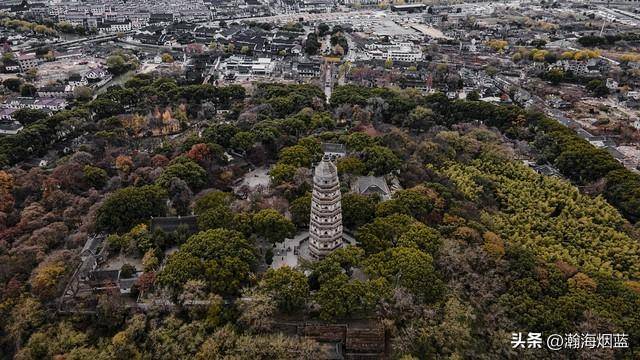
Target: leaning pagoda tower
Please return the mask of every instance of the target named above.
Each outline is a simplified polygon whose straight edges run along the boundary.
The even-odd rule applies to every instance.
[[[309,250],[310,254],[313,259],[321,259],[333,251],[339,248],[343,245],[343,235],[340,185],[336,167],[332,162],[329,155],[325,155],[322,160],[315,168],[313,180],[314,184],[312,196],[311,210],[309,232]]]

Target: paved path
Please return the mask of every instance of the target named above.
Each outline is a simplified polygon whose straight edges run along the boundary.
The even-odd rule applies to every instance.
[[[298,264],[298,255],[294,253],[294,250],[297,246],[299,248],[301,243],[309,238],[309,234],[307,230],[298,234],[292,239],[285,239],[285,241],[276,245],[274,249],[274,256],[272,266],[272,268],[276,269],[283,266],[296,267]]]
[[[298,255],[294,251],[296,247],[300,250],[298,252],[308,256],[308,242],[309,234],[307,230],[298,234],[293,239],[287,239],[282,243],[276,245],[274,249],[274,257],[271,267],[275,269],[284,266],[294,267],[298,266]],[[343,236],[345,243],[352,246],[356,244],[356,240],[350,235],[343,232]]]

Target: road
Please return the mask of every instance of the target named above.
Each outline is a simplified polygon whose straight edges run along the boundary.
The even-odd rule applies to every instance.
[[[379,11],[367,10],[358,10],[354,11],[343,11],[327,13],[305,13],[305,12],[289,14],[284,14],[262,17],[253,17],[236,19],[233,21],[242,22],[273,22],[277,23],[288,22],[297,22],[300,18],[304,21],[331,21],[341,19],[346,19],[365,16],[366,17],[374,16]]]
[[[210,82],[211,77],[215,74],[219,67],[220,66],[221,58],[222,57],[218,56],[215,63],[211,66],[206,76],[203,81],[203,84],[206,84]]]
[[[606,17],[612,17],[619,21],[627,24],[633,26],[640,27],[640,15],[634,14],[630,12],[620,9],[608,8],[604,6],[597,6],[601,16]]]
[[[326,102],[329,103],[330,101],[334,83],[333,78],[333,66],[331,63],[325,62],[323,68],[324,66],[325,72],[324,70],[324,75],[322,78],[324,82],[324,91],[326,99]]]
[[[47,44],[57,48],[62,48],[74,45],[89,44],[97,42],[101,42],[111,40],[118,38],[118,34],[104,34],[102,35],[96,35],[73,40],[66,41],[60,42],[56,42]],[[26,48],[21,51],[25,52],[34,51],[39,46],[31,46],[33,47]],[[125,33],[126,34],[130,34],[133,32]]]
[[[133,41],[129,41],[123,38],[119,38],[121,39],[117,39],[118,42],[129,45],[137,47],[152,49],[159,49],[170,50],[174,47],[169,46],[150,44]]]

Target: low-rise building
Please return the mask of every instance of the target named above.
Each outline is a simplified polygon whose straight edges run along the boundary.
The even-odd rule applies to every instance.
[[[21,71],[21,69],[20,65],[18,61],[13,59],[7,59],[3,61],[3,72],[6,73],[17,73]]]
[[[57,98],[38,98],[22,97],[18,97],[6,101],[0,106],[8,109],[21,109],[26,108],[47,111],[58,111],[62,110],[67,106],[67,102],[65,99]]]
[[[48,85],[38,88],[37,93],[39,97],[44,98],[69,98],[73,97],[73,92],[74,86],[61,84],[57,84],[55,85]]]
[[[152,231],[160,230],[166,233],[171,233],[178,230],[182,229],[189,234],[192,234],[198,231],[197,220],[197,216],[192,215],[190,216],[166,217],[152,217],[150,227]]]
[[[21,72],[25,72],[31,69],[37,68],[40,62],[39,60],[34,53],[30,53],[26,54],[22,54],[17,57],[17,59],[20,69]]]
[[[333,8],[334,4],[333,0],[300,0],[297,4],[300,10],[309,11],[325,12],[329,12]]]
[[[353,182],[351,190],[355,193],[366,195],[375,195],[379,196],[383,201],[388,200],[391,198],[392,193],[384,177],[378,176],[360,176]]]
[[[80,74],[74,73],[69,76],[68,80],[68,84],[73,87],[78,86],[84,86],[88,85],[88,80]]]
[[[17,109],[7,108],[0,108],[0,121],[12,121],[13,119],[13,113],[18,110]]]
[[[344,144],[336,143],[322,143],[322,148],[324,155],[330,156],[329,157],[333,160],[335,160],[346,156],[347,152],[346,146]]]
[[[225,75],[233,74],[238,75],[269,75],[273,72],[274,64],[270,58],[253,58],[245,56],[232,56],[220,65]]]
[[[427,9],[427,5],[423,4],[413,3],[415,4],[397,4],[391,5],[391,10],[394,12],[412,13],[417,12],[421,12]]]
[[[9,121],[4,120],[0,121],[0,135],[14,135],[20,132],[23,128],[23,127],[19,122],[15,121]]]
[[[112,22],[110,21],[106,21],[98,25],[98,30],[102,32],[109,33],[126,32],[131,31],[132,27],[131,21],[116,22],[116,21]]]
[[[367,54],[370,58],[378,60],[384,60],[391,59],[392,61],[403,62],[416,62],[421,60],[423,55],[421,49],[410,43],[392,43],[386,44],[376,43],[364,44],[364,46]]]
[[[559,60],[554,64],[549,67],[549,69],[557,68],[561,69],[566,72],[570,72],[569,71],[578,76],[598,76],[608,71],[610,67],[604,60],[595,58],[584,61],[578,60]]]
[[[321,64],[320,60],[308,59],[300,59],[293,64],[293,69],[295,73],[302,77],[319,77],[321,73]]]

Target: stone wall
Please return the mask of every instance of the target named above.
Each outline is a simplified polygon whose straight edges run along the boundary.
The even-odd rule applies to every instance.
[[[294,321],[292,322],[278,322],[275,328],[278,331],[291,335],[296,335],[313,339],[321,343],[340,343],[343,359],[354,360],[387,359],[387,335],[381,323],[373,321],[345,322],[347,323],[330,324],[315,322]]]

